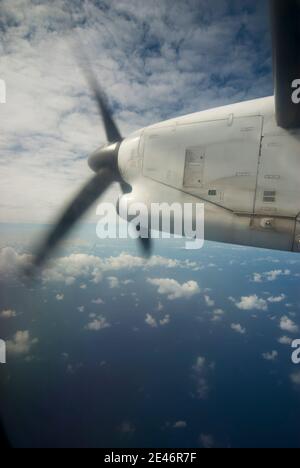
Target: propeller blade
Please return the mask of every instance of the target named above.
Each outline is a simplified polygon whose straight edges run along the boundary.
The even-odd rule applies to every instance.
[[[138,231],[140,235],[137,240],[138,240],[139,246],[142,256],[148,258],[152,255],[153,245],[152,240],[150,235],[151,231],[149,229],[147,232],[147,236],[145,236],[146,233],[144,229],[139,225],[137,227],[137,231]]]
[[[140,249],[143,256],[147,258],[148,258],[151,256],[153,248],[153,244],[151,238],[144,238],[140,237],[138,240]]]
[[[42,265],[57,246],[87,211],[115,180],[115,177],[112,171],[108,169],[103,169],[92,178],[88,182],[81,190],[64,212],[58,220],[57,224],[53,228],[42,243],[35,255],[33,263],[33,270]]]
[[[87,54],[79,36],[77,36],[75,43],[76,47],[75,52],[75,56],[77,57],[77,61],[82,71],[85,76],[90,88],[94,95],[96,101],[98,105],[99,112],[102,118],[105,129],[107,140],[110,144],[111,143],[121,142],[123,139],[117,126],[113,118],[112,110],[109,107],[106,95],[99,83],[90,62]]]
[[[113,118],[112,113],[108,105],[107,99],[98,82],[90,66],[89,69],[84,71],[87,78],[90,87],[95,97],[103,122],[105,129],[107,139],[109,143],[121,142],[123,139],[117,126]]]

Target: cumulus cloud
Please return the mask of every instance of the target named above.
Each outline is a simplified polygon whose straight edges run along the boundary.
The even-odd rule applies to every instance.
[[[114,289],[119,288],[120,284],[120,283],[117,277],[108,277],[107,280],[109,284],[110,289]]]
[[[297,324],[287,316],[283,316],[280,320],[280,325],[279,325],[281,330],[286,331],[290,333],[297,333],[299,330],[299,328]]]
[[[15,310],[11,309],[7,309],[0,312],[0,318],[5,319],[15,318],[16,316],[17,315]]]
[[[93,303],[91,304],[99,305],[103,305],[104,303],[103,299],[99,298],[95,299],[91,301]]]
[[[7,341],[7,352],[17,356],[21,355],[25,355],[29,353],[31,351],[32,347],[38,343],[38,339],[36,338],[31,339],[31,337],[29,331],[17,331],[12,340]]]
[[[101,316],[97,317],[99,318],[96,318],[86,325],[86,330],[93,331],[97,332],[110,327],[111,326],[108,322],[105,317]]]
[[[278,339],[278,342],[283,345],[289,345],[289,346],[291,345],[293,341],[290,337],[286,336],[283,336]]]
[[[288,269],[283,270],[279,269],[280,270],[273,270],[268,272],[260,273],[254,273],[253,276],[252,281],[257,283],[261,283],[265,281],[267,282],[271,282],[276,281],[279,277],[284,276],[289,276],[292,272]]]
[[[149,260],[142,257],[134,256],[130,254],[122,252],[119,256],[106,258],[103,265],[103,269],[111,271],[118,271],[124,269],[128,270],[145,269],[157,268],[162,267],[168,269],[175,269],[179,268],[193,270],[198,270],[198,265],[196,262],[192,262],[188,260],[180,260],[168,258],[160,256],[152,256]]]
[[[14,248],[10,247],[5,247],[0,250],[0,280],[11,278],[17,278],[22,270],[32,260],[32,256],[25,254],[18,253]]]
[[[63,301],[64,299],[64,294],[57,294],[56,296],[56,300],[59,301]]]
[[[156,328],[160,325],[161,326],[165,326],[169,324],[171,319],[170,315],[166,315],[161,319],[157,319],[150,314],[146,314],[145,323],[152,328]]]
[[[161,326],[165,326],[169,324],[170,322],[170,315],[168,314],[163,317],[165,318],[160,319],[159,322]]]
[[[218,322],[222,320],[223,317],[225,312],[223,311],[225,310],[218,308],[220,309],[217,309],[213,310],[213,315],[211,320],[214,322]]]
[[[262,355],[263,359],[267,361],[275,361],[278,357],[278,352],[276,350],[272,350],[274,351],[263,353]]]
[[[209,297],[211,296],[205,295],[204,297],[206,305],[209,307],[214,307],[215,303],[215,301],[214,300]]]
[[[42,272],[42,279],[44,283],[61,282],[65,283],[66,285],[70,285],[74,284],[76,280],[85,278],[96,284],[102,281],[103,277],[102,268],[103,262],[99,257],[91,255],[75,253],[67,257],[60,257],[51,262]]]
[[[202,356],[198,356],[195,363],[192,368],[193,372],[193,377],[196,383],[196,397],[202,400],[204,400],[208,397],[210,389],[209,377],[214,368],[215,367],[213,363],[209,363],[206,358]]]
[[[267,302],[274,303],[278,303],[282,302],[286,299],[286,295],[284,294],[282,294],[278,296],[272,296],[267,299],[269,301]]]
[[[151,327],[152,328],[157,328],[158,324],[157,325],[157,321],[151,314],[147,314],[145,319],[145,323]]]
[[[242,325],[237,323],[233,323],[232,325],[231,323],[231,329],[237,333],[242,334],[242,335],[246,334],[246,328],[242,327]]]
[[[124,253],[114,257],[101,258],[97,256],[83,253],[72,253],[71,255],[57,258],[51,261],[41,273],[42,280],[45,284],[50,283],[63,283],[67,285],[72,285],[78,280],[86,280],[98,285],[102,281],[104,276],[110,273],[123,271],[149,270],[157,267],[169,269],[175,269],[180,268],[189,270],[193,270],[197,268],[197,264],[186,260],[182,260],[170,259],[166,257],[156,256],[152,257],[149,261],[143,258]],[[12,277],[17,278],[23,268],[31,262],[32,256],[25,254],[21,254],[11,247],[7,247],[0,250],[0,278]],[[112,287],[117,287],[117,278],[109,275],[108,279]],[[131,280],[124,280],[123,284],[127,286]],[[86,285],[84,282],[79,288],[86,289]]]
[[[195,295],[200,293],[200,289],[198,283],[192,280],[185,283],[181,284],[174,279],[164,278],[158,278],[154,279],[148,278],[148,283],[157,287],[158,289],[158,293],[162,295],[166,295],[169,300],[174,300],[182,298],[186,298],[186,299],[190,298]]]
[[[235,298],[230,298],[230,299],[236,306],[238,308],[242,310],[260,310],[265,311],[268,309],[268,305],[266,300],[259,298],[256,294],[248,296],[244,296],[239,300],[233,299]]]

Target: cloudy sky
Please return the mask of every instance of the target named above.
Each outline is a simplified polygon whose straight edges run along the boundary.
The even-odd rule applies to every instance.
[[[0,135],[0,222],[45,223],[52,219],[58,207],[74,194],[89,176],[86,160],[88,154],[105,141],[102,126],[94,103],[74,57],[74,36],[80,34],[98,77],[108,95],[118,123],[124,136],[137,129],[164,119],[217,106],[272,94],[271,59],[267,4],[266,0],[218,0],[209,2],[202,0],[165,0],[161,1],[119,0],[73,0],[2,0],[0,22],[1,37],[0,52],[0,78],[5,80],[7,87],[7,103],[0,105],[1,130]],[[108,195],[108,199],[114,199],[118,190],[114,186]]]
[[[0,413],[11,441],[17,446],[197,447],[300,446],[300,368],[291,362],[291,343],[300,333],[299,259],[297,255],[206,242],[199,252],[185,250],[182,238],[155,242],[153,257],[147,261],[140,257],[135,242],[96,239],[93,225],[83,224],[62,247],[57,256],[43,268],[35,283],[22,282],[19,272],[28,263],[33,237],[37,237],[61,207],[91,175],[87,165],[87,155],[106,141],[96,105],[74,57],[74,37],[80,35],[99,79],[106,92],[123,135],[161,120],[234,102],[271,95],[273,90],[267,0],[0,0],[0,76],[7,84],[7,104],[0,104],[0,336],[7,344],[7,365],[0,367],[1,396]],[[119,190],[113,186],[106,199],[115,199]],[[93,210],[87,220],[94,220]]]

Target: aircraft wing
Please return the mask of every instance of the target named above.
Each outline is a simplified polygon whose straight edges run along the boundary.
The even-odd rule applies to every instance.
[[[275,91],[276,113],[278,125],[286,129],[300,128],[300,0],[270,0],[271,10],[271,21],[273,52],[273,62]]]

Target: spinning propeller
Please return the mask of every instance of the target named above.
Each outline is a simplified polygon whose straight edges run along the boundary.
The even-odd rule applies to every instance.
[[[87,64],[84,71],[91,90],[97,103],[100,115],[102,119],[107,139],[107,143],[88,157],[88,165],[95,174],[84,186],[70,204],[67,206],[54,225],[35,251],[33,263],[30,274],[43,265],[47,259],[59,244],[69,233],[82,217],[89,209],[104,193],[114,182],[119,182],[123,193],[127,193],[131,191],[130,187],[122,178],[118,164],[118,152],[123,139],[115,122],[104,93],[101,88],[94,74],[91,66],[85,61]],[[138,238],[143,255],[149,256],[151,251],[151,242],[150,237],[146,238]]]

